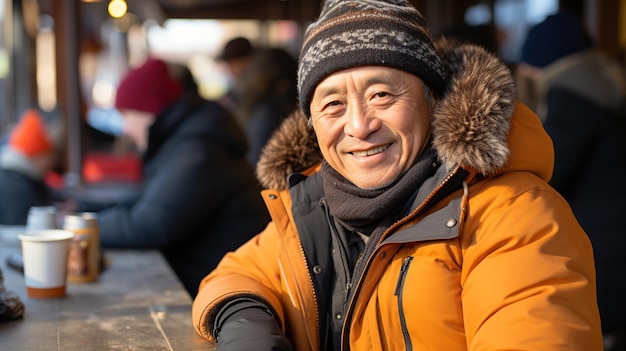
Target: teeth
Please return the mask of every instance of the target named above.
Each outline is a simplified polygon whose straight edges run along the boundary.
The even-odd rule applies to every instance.
[[[388,148],[391,145],[387,145],[376,148],[364,151],[356,151],[352,153],[353,155],[358,156],[370,156],[381,152]]]

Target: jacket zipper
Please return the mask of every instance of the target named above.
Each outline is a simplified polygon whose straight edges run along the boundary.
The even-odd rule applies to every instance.
[[[385,231],[376,246],[380,246],[385,239],[393,232],[402,225],[417,216],[425,210],[427,204],[431,202],[433,196],[459,172],[463,169],[457,165],[443,181],[431,191],[430,195],[413,211],[402,219],[392,225]],[[361,289],[362,283],[372,262],[372,257],[368,257],[366,265],[362,274],[356,281],[354,293],[347,307],[344,326],[342,334],[341,350],[349,349],[347,337],[350,331],[350,320],[352,317],[354,306],[353,306],[360,289]],[[465,182],[463,182],[464,186],[464,196],[467,196],[467,187]],[[373,254],[375,256],[377,249],[376,249]]]
[[[322,346],[321,344],[320,327],[320,314],[318,300],[317,293],[315,289],[315,285],[312,277],[308,269],[306,269],[310,284],[310,287],[313,293],[316,315],[315,326],[316,334],[315,336],[317,340],[318,346],[321,350]],[[303,261],[306,265],[307,260],[304,248],[301,241],[299,243],[300,251]]]
[[[315,326],[316,332],[316,336],[318,344],[320,348],[322,347],[321,343],[320,318],[320,314],[319,307],[316,290],[315,291],[313,279],[307,268],[307,272],[312,291],[313,291],[314,300],[316,315],[316,328]],[[306,264],[306,256],[302,243],[299,244],[300,248],[301,254],[304,261]]]
[[[344,288],[345,294],[344,300],[344,304],[346,304],[349,291],[351,287],[352,283],[352,273],[349,267],[347,262],[348,260],[346,250],[341,243],[335,224],[330,215],[330,212],[325,198],[321,200],[321,201],[331,233],[333,235],[333,239],[339,244],[336,249],[338,250],[341,257],[341,261],[345,275],[346,285]]]
[[[405,313],[404,312],[403,299],[404,285],[409,267],[412,261],[413,257],[408,255],[404,260],[399,275],[395,290],[393,295],[397,296],[399,317],[400,317],[401,328],[405,343],[405,350],[409,351],[412,350],[412,344],[408,330]]]
[[[333,323],[327,313],[323,312],[326,317],[326,327],[324,331],[324,335],[322,337],[322,330],[320,330],[320,316],[321,312],[317,303],[317,295],[315,300],[317,315],[317,331],[318,329],[317,338],[320,351],[326,351],[328,344],[328,338],[330,337],[330,333],[331,328],[330,324]],[[326,198],[322,198],[320,201],[320,204],[326,216],[326,220],[330,229],[330,235],[336,238],[337,236],[335,226],[331,219]],[[341,249],[342,248],[336,248],[341,251],[342,257],[342,262],[345,262],[345,255]],[[311,279],[311,283],[313,283],[313,279],[309,272],[309,278]],[[344,263],[344,271],[348,271],[347,270]],[[349,274],[347,279],[351,279],[350,278]],[[302,246],[302,243],[299,245]],[[304,252],[304,248],[302,251]]]

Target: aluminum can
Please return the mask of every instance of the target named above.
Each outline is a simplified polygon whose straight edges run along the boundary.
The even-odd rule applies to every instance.
[[[64,217],[63,229],[74,232],[74,237],[70,244],[68,258],[68,267],[67,276],[68,282],[75,283],[92,282],[97,280],[100,272],[100,240],[98,218],[97,213],[85,212],[86,213],[69,214]]]

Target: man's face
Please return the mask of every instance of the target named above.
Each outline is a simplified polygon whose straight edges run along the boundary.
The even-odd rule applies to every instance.
[[[241,78],[246,68],[249,64],[252,58],[249,57],[243,57],[239,58],[230,59],[226,64],[226,68],[227,72],[231,76],[234,81]]]
[[[148,130],[155,120],[155,115],[151,113],[128,109],[123,109],[119,111],[123,117],[123,126],[122,133],[130,138],[135,144],[140,151],[146,151],[148,144]]]
[[[426,100],[422,80],[411,74],[393,68],[377,66],[367,66],[339,71],[327,77],[316,87],[311,104],[311,118],[321,151],[326,161],[338,172],[357,186],[363,188],[374,188],[389,184],[410,168],[423,149],[428,138],[433,103]]]
[[[56,164],[57,160],[57,155],[55,149],[48,151],[32,157],[33,164],[44,174],[45,174],[49,171],[53,170]]]

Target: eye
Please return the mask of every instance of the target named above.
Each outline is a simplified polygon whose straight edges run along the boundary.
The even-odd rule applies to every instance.
[[[373,94],[373,98],[382,98],[386,97],[390,95],[389,93],[384,91],[380,91]]]
[[[377,91],[370,95],[370,103],[375,106],[387,106],[393,103],[393,97],[395,96],[387,91]]]
[[[341,101],[337,100],[332,100],[325,104],[323,108],[323,111],[327,114],[331,115],[341,113],[339,112],[343,110],[344,105]]]
[[[334,115],[338,113],[341,109],[344,104],[341,97],[336,96],[336,94],[329,94],[325,96],[321,96],[318,98],[314,98],[311,104],[311,112],[323,115]]]

